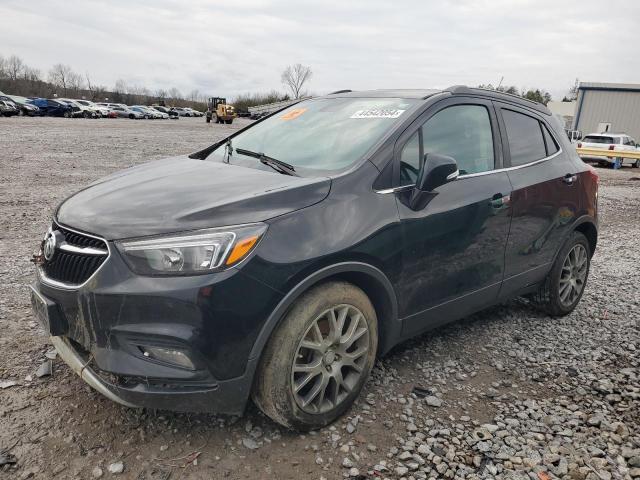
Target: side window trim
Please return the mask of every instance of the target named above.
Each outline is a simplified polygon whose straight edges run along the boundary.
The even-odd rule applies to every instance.
[[[432,117],[441,111],[449,107],[461,105],[474,105],[486,107],[489,117],[492,134],[494,157],[494,169],[484,172],[461,175],[457,179],[462,179],[482,175],[491,174],[495,172],[503,170],[505,166],[504,149],[497,113],[493,102],[487,99],[473,96],[457,96],[454,98],[444,98],[426,108],[424,112],[420,115],[400,134],[395,143],[393,153],[393,187],[378,193],[389,193],[403,190],[416,185],[400,185],[400,156],[405,145],[417,131],[421,131],[424,124]],[[422,132],[420,132],[420,148],[422,152]]]
[[[548,123],[535,112],[523,109],[512,105],[494,101],[494,105],[497,113],[499,127],[501,132],[504,164],[503,170],[513,170],[523,168],[547,161],[563,153],[562,145],[556,137],[554,129],[550,127]],[[506,131],[506,126],[503,119],[502,110],[509,110],[529,116],[537,120],[546,127],[549,133],[558,146],[558,151],[541,159],[536,160],[525,164],[513,166],[511,164],[511,156]],[[545,152],[548,152],[545,141]],[[542,135],[544,141],[544,134],[541,130]]]

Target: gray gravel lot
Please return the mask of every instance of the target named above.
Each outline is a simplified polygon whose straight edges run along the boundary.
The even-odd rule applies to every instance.
[[[231,126],[206,124],[203,118],[174,121],[84,120],[0,117],[0,368],[0,466],[0,478],[247,479],[426,478],[584,479],[591,480],[640,478],[640,205],[640,171],[628,168],[617,171],[599,169],[601,229],[599,243],[586,292],[576,311],[562,319],[550,319],[519,299],[493,308],[403,344],[377,364],[361,398],[344,419],[316,433],[303,435],[285,431],[251,407],[243,418],[126,409],[90,390],[58,357],[52,361],[53,374],[39,378],[35,374],[50,347],[29,310],[28,286],[34,274],[29,258],[49,224],[52,211],[63,198],[96,179],[114,171],[146,161],[197,150],[246,123],[240,119]]]

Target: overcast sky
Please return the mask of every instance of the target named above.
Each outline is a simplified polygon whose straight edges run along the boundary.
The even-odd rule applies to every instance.
[[[311,67],[314,75],[308,89],[317,94],[339,89],[406,88],[446,87],[455,84],[498,83],[504,75],[503,84],[547,89],[558,101],[575,80],[640,83],[640,0],[448,0],[432,1],[370,0],[362,1],[340,0],[244,0],[111,0],[107,1],[69,0],[0,0],[0,56],[19,55],[28,64],[46,73],[54,63],[67,63],[80,73],[88,72],[93,81],[111,88],[117,79],[153,89],[177,87],[185,94],[194,89],[210,94],[231,97],[239,93],[283,89],[279,76],[286,65],[298,62]]]

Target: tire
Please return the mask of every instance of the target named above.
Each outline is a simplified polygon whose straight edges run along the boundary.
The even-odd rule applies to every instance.
[[[129,114],[128,118],[131,119],[135,119],[135,115],[133,114]]]
[[[638,159],[632,164],[632,168],[640,168],[640,159]]]
[[[66,118],[70,118],[71,117],[71,113],[67,111],[65,111],[63,115],[65,119]]]
[[[359,288],[349,283],[338,281],[317,286],[305,293],[296,301],[273,333],[264,350],[257,370],[252,393],[253,401],[267,416],[287,428],[306,431],[323,427],[334,421],[346,412],[360,392],[374,364],[378,340],[377,318],[376,313],[367,295]],[[335,312],[336,323],[342,321],[342,328],[331,329],[330,312]],[[345,364],[346,356],[359,352],[359,356]],[[330,347],[333,331],[340,331],[341,335],[334,336]],[[298,394],[294,393],[294,386],[298,382]],[[301,345],[303,341],[314,348]],[[350,345],[348,339],[350,332],[352,340]],[[306,397],[308,404],[302,407]]]
[[[206,118],[206,123],[210,123],[211,121],[211,119],[208,115]]]
[[[224,123],[228,124],[232,124],[233,120],[231,119],[229,120],[228,120]]]
[[[83,117],[87,119],[91,117],[91,114],[89,112],[85,111],[84,113],[83,111]]]
[[[587,283],[591,258],[591,252],[588,240],[582,233],[574,231],[569,237],[559,252],[549,274],[533,297],[533,301],[543,310],[552,317],[564,316],[572,312],[580,301]],[[567,261],[571,261],[570,254],[573,256],[575,268],[567,266]],[[572,286],[571,277],[576,281]],[[566,287],[571,290],[567,295]],[[574,291],[574,287],[579,291]]]

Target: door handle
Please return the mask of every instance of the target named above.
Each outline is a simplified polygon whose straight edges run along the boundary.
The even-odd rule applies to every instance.
[[[508,195],[504,195],[500,193],[497,193],[493,195],[493,196],[489,203],[489,204],[492,208],[499,209],[503,207],[508,205],[510,201],[510,196]]]
[[[578,175],[574,174],[567,173],[563,178],[563,182],[567,184],[568,185],[573,185],[577,180],[577,176]]]

